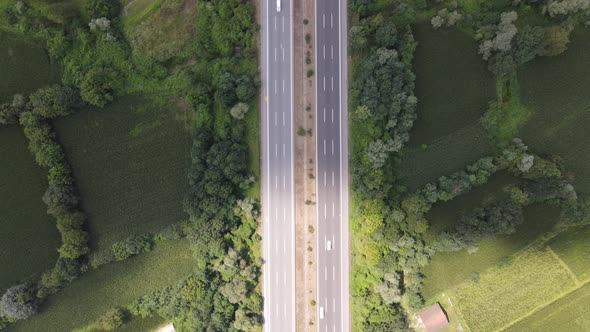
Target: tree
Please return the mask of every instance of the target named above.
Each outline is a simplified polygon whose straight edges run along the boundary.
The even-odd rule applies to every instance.
[[[125,311],[121,308],[112,308],[103,315],[99,319],[96,324],[101,330],[108,331],[112,331],[122,326],[124,322],[125,318]]]
[[[231,282],[227,283],[220,287],[220,291],[223,295],[230,303],[235,304],[239,303],[245,300],[248,290],[246,283],[242,280],[236,277],[231,280]]]
[[[230,110],[230,114],[236,119],[240,120],[244,119],[244,118],[247,113],[249,109],[249,108],[248,104],[241,102],[239,103],[238,103]]]
[[[252,80],[249,76],[244,75],[236,79],[236,95],[238,99],[243,102],[248,102],[252,100],[256,95],[257,89],[260,82]]]
[[[236,80],[234,76],[230,73],[225,71],[219,73],[217,81],[217,92],[220,99],[225,106],[229,106],[235,104],[237,100],[236,89]]]
[[[122,241],[117,242],[113,244],[112,249],[115,260],[120,261],[124,260],[134,255],[145,252],[151,251],[154,245],[152,237],[148,235],[142,235],[135,237],[130,237]]]
[[[85,0],[85,8],[87,12],[89,17],[99,17],[114,18],[119,14],[120,8],[119,1],[115,0]]]
[[[80,85],[80,94],[83,100],[91,105],[103,108],[108,102],[113,100],[114,87],[118,79],[118,74],[111,68],[106,68],[101,66],[92,68],[85,74]]]
[[[382,24],[377,28],[375,36],[378,45],[384,47],[388,48],[392,48],[396,45],[398,38],[398,32],[394,23],[387,21]]]
[[[29,101],[28,106],[32,111],[36,115],[46,119],[50,119],[71,114],[74,110],[73,107],[77,105],[79,101],[76,91],[68,87],[56,85],[41,88],[29,96]]]
[[[349,33],[350,38],[350,42],[352,49],[357,50],[362,50],[366,48],[368,44],[366,29],[362,26],[355,25],[350,28]]]
[[[545,29],[544,42],[542,54],[546,56],[555,56],[560,54],[567,50],[569,42],[569,36],[572,29],[568,27],[556,26],[552,26]]]
[[[30,284],[21,284],[9,288],[0,299],[0,316],[4,316],[13,321],[23,320],[37,312],[38,304],[37,300],[34,294],[34,290]]]

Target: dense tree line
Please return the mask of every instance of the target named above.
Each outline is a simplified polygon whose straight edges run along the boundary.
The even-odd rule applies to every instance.
[[[5,295],[5,306],[0,306],[0,315],[11,321],[24,319],[32,314],[41,300],[78,276],[81,271],[83,261],[89,252],[88,241],[88,234],[84,229],[85,215],[79,208],[79,199],[70,166],[51,126],[49,120],[71,114],[80,104],[80,98],[75,90],[64,86],[54,85],[39,89],[30,95],[25,105],[22,97],[15,97],[12,103],[1,109],[12,108],[18,111],[10,111],[11,117],[9,123],[20,123],[29,142],[29,148],[37,164],[48,171],[48,187],[43,197],[48,213],[56,218],[57,227],[61,235],[61,245],[58,250],[59,257],[54,268],[44,273],[37,284],[22,284],[9,289]],[[22,295],[15,296],[19,303],[10,302],[14,292]]]
[[[350,28],[351,46],[356,53],[362,54],[359,67],[352,84],[352,94],[357,106],[350,118],[363,124],[362,135],[354,145],[351,161],[353,195],[358,203],[358,216],[352,226],[357,241],[353,241],[353,272],[351,278],[351,295],[354,299],[353,313],[355,317],[354,328],[365,331],[396,331],[405,329],[406,319],[402,306],[405,301],[401,288],[409,279],[402,280],[400,271],[390,268],[394,263],[388,247],[387,242],[399,233],[398,225],[393,222],[391,211],[396,192],[392,188],[395,177],[388,169],[395,156],[409,139],[409,132],[416,117],[417,98],[413,94],[415,77],[411,67],[416,44],[409,26],[399,27],[380,14],[361,20],[360,24]]]

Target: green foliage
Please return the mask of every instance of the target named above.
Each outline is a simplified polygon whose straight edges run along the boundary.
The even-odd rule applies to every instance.
[[[95,321],[110,309],[114,307],[126,306],[138,298],[186,278],[192,273],[196,265],[186,240],[160,242],[152,251],[122,262],[104,265],[99,269],[87,271],[74,282],[50,297],[50,305],[43,307],[43,314],[35,315],[10,327],[15,331],[70,331],[84,326]],[[92,294],[92,301],[89,300],[88,294]]]
[[[125,318],[125,311],[120,308],[113,308],[108,311],[102,316],[99,319],[96,323],[97,327],[98,327],[102,330],[107,331],[112,331],[118,328],[123,325]]]
[[[115,260],[120,261],[124,260],[134,255],[146,252],[151,251],[154,245],[154,242],[152,237],[148,235],[141,235],[143,236],[130,237],[122,241],[117,242],[113,244],[112,249]]]
[[[34,294],[35,290],[30,284],[20,284],[10,288],[4,293],[0,299],[0,316],[5,317],[11,321],[23,320],[37,312],[38,303]]]
[[[71,114],[74,112],[74,108],[79,102],[77,92],[69,87],[64,87],[57,85],[42,88],[33,93],[29,97],[29,102],[27,106],[35,115],[41,118],[50,119]]]
[[[93,68],[86,73],[80,85],[80,95],[82,99],[91,105],[99,107],[104,107],[105,105],[113,100],[113,83],[118,80],[116,72],[110,68],[103,68],[99,67],[97,68]]]

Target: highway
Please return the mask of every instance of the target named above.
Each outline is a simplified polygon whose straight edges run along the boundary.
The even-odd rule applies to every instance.
[[[348,279],[348,190],[347,113],[346,14],[346,0],[316,0],[314,9],[315,17],[315,66],[316,120],[315,124],[316,140],[316,174],[317,266],[317,331],[322,332],[350,331]]]
[[[265,262],[263,267],[264,331],[269,332],[279,331],[283,332],[295,331],[295,230],[294,207],[294,170],[293,149],[294,145],[293,112],[293,69],[292,5],[291,0],[281,0],[281,8],[278,12],[276,0],[260,1],[261,39],[262,114],[261,147],[262,164],[261,169],[262,174],[263,246],[263,258]]]

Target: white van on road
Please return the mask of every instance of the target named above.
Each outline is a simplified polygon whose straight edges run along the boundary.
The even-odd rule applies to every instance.
[[[276,8],[277,12],[280,12],[281,10],[281,0],[276,0]]]
[[[319,316],[320,319],[324,319],[325,315],[325,311],[324,307],[320,307]]]

